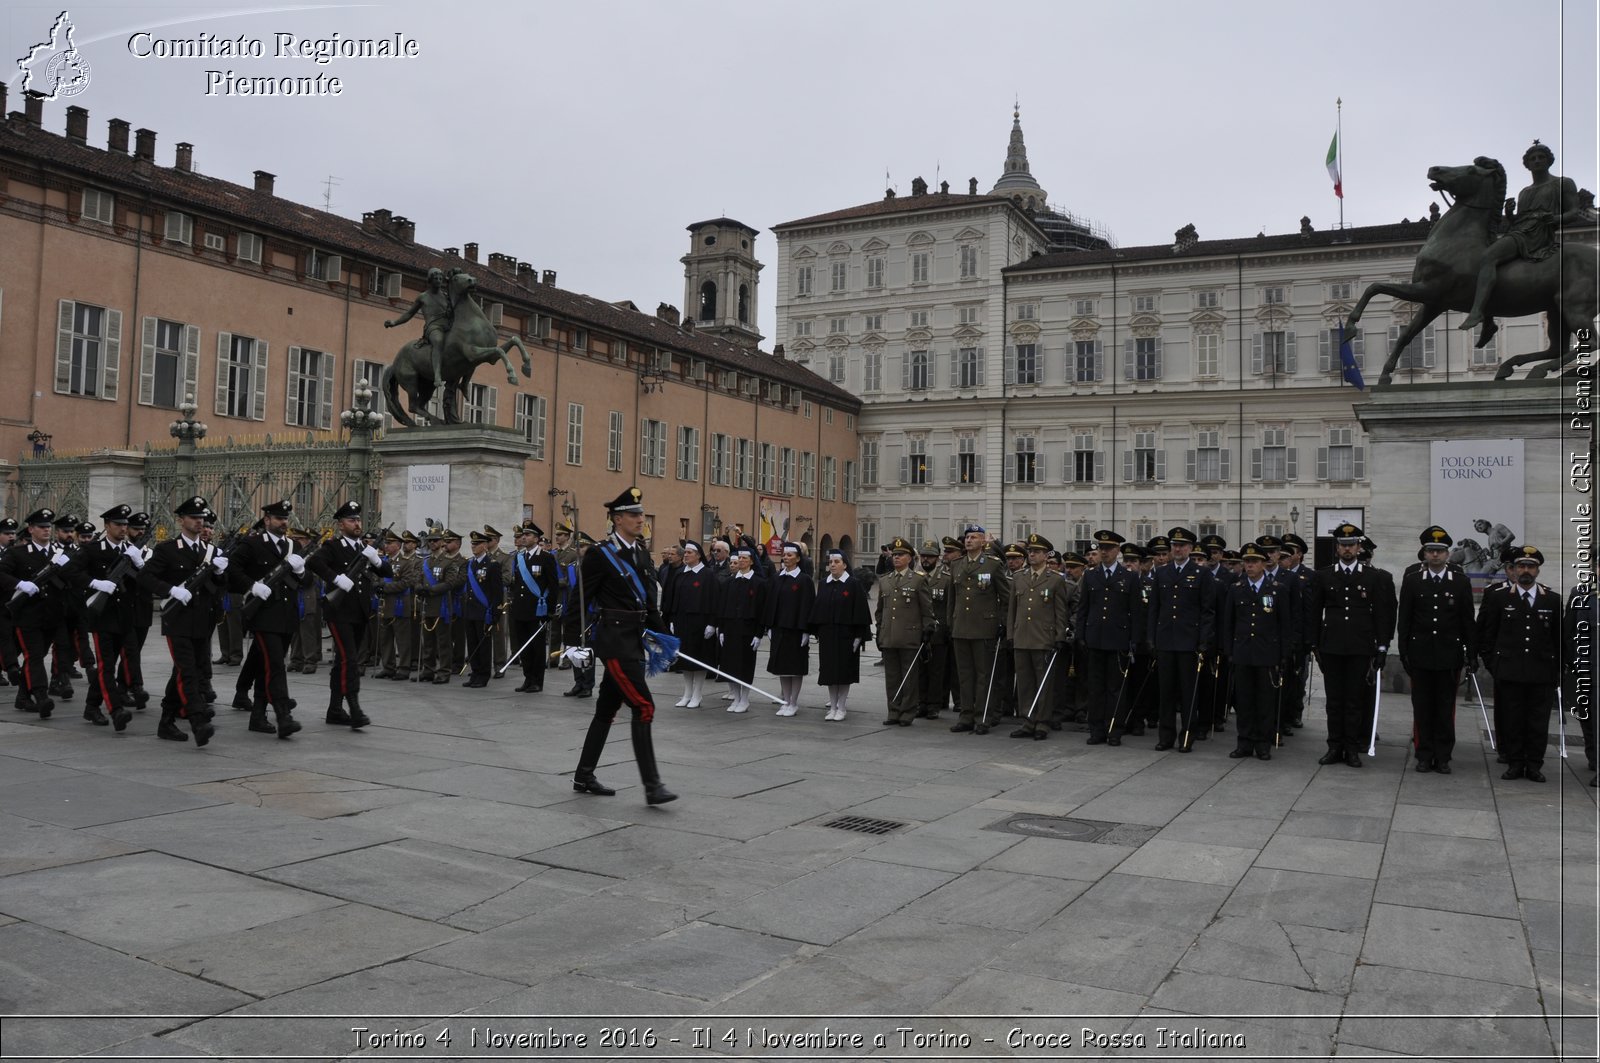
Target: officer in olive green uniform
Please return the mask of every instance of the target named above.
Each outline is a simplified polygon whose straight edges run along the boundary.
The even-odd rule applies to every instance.
[[[420,562],[414,552],[409,559],[403,554],[403,538],[391,530],[384,533],[383,551],[390,561],[392,575],[378,578],[376,588],[379,604],[377,623],[378,670],[374,677],[380,679],[395,679],[408,678],[413,650],[411,643],[411,619],[415,580],[420,579]]]
[[[418,682],[448,683],[453,667],[453,628],[457,618],[456,596],[465,583],[465,561],[457,554],[452,556],[442,546],[451,536],[460,541],[456,534],[446,530],[430,536],[430,555],[421,572],[421,581],[416,588],[422,632],[418,658]]]
[[[951,586],[948,621],[958,676],[960,721],[950,728],[951,732],[988,733],[990,702],[995,695],[990,689],[995,663],[999,653],[1010,590],[1002,562],[988,551],[985,528],[971,523],[963,530],[965,553],[951,565]]]
[[[907,539],[896,537],[891,544],[893,569],[878,580],[875,622],[878,647],[882,653],[888,705],[884,726],[910,726],[921,704],[918,687],[911,673],[929,667],[929,647],[925,645],[935,630],[934,610],[928,578],[915,567],[913,547]]]
[[[951,588],[949,562],[960,555],[960,545],[953,537],[945,536],[941,543],[931,539],[923,541],[920,555],[921,569],[928,582],[933,613],[934,632],[928,641],[928,658],[924,666],[918,670],[919,700],[918,718],[935,719],[949,706],[952,692],[958,690],[953,655],[950,651],[948,616],[948,605]],[[940,558],[941,548],[945,558]]]
[[[1053,690],[1058,679],[1058,669],[1065,669],[1071,614],[1066,580],[1045,563],[1054,544],[1035,532],[1025,542],[1027,566],[1013,575],[1006,630],[1012,644],[1017,688],[1017,713],[1023,717],[1023,726],[1012,732],[1011,737],[1043,740],[1050,734],[1044,723],[1054,704]]]
[[[423,580],[422,568],[425,560],[419,550],[421,543],[416,534],[408,530],[401,535],[401,547],[399,556],[395,562],[396,578],[406,578],[410,591],[405,596],[405,610],[397,620],[396,661],[393,680],[402,682],[410,680],[412,672],[416,669],[421,641],[421,628],[419,590]]]
[[[488,537],[488,556],[500,567],[503,587],[509,588],[514,575],[512,568],[512,555],[501,548],[502,534],[486,523],[482,532]],[[508,644],[508,625],[504,618],[505,605],[503,601],[501,609],[502,614],[491,633],[492,673],[498,679],[502,674],[502,668],[510,651]]]

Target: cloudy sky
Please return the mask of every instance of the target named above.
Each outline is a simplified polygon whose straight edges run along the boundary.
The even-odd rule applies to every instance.
[[[350,217],[381,207],[414,219],[419,241],[441,248],[473,242],[559,272],[560,286],[611,300],[682,304],[686,224],[726,214],[762,230],[757,256],[774,264],[773,224],[882,198],[886,181],[906,195],[915,176],[989,189],[1002,170],[1014,101],[1019,101],[1033,173],[1056,204],[1104,224],[1122,246],[1164,242],[1191,221],[1204,239],[1294,231],[1305,214],[1321,229],[1340,220],[1324,161],[1342,97],[1347,224],[1387,223],[1427,213],[1426,167],[1494,155],[1522,186],[1521,153],[1534,137],[1554,145],[1559,167],[1584,187],[1596,188],[1596,7],[1590,0],[1347,1],[1336,5],[1225,0],[1203,5],[1172,0],[873,3],[826,0],[782,4],[712,0],[474,0],[456,3],[275,4],[66,1],[91,82],[76,99],[47,104],[46,127],[60,132],[67,101],[90,110],[90,143],[103,146],[110,117],[158,131],[157,162],[170,166],[175,142],[194,143],[196,170],[248,185],[256,168],[276,172],[279,195],[321,206],[332,176],[331,210]],[[411,40],[414,57],[314,60],[278,56],[278,35]],[[63,5],[11,0],[0,15],[8,64],[46,36]],[[239,77],[338,77],[341,94],[288,99],[227,94],[227,72]],[[179,58],[134,54],[240,36],[261,44],[262,56]],[[763,285],[760,326],[771,333],[773,284]],[[10,107],[21,109],[14,72]]]

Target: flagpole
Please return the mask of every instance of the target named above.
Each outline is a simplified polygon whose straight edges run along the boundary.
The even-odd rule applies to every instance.
[[[1341,193],[1344,184],[1343,151],[1344,144],[1342,134],[1342,97],[1337,97],[1336,102],[1336,121],[1337,163],[1340,177]],[[1343,229],[1345,225],[1344,218],[1344,197],[1342,193],[1339,197],[1339,229]]]

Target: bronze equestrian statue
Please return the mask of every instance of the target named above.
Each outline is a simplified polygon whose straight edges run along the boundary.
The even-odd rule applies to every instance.
[[[1493,158],[1479,157],[1467,166],[1429,168],[1430,187],[1457,199],[1433,226],[1418,254],[1411,283],[1374,283],[1363,293],[1345,326],[1353,330],[1370,300],[1379,294],[1418,304],[1420,309],[1398,336],[1383,367],[1379,384],[1388,384],[1403,349],[1442,313],[1452,310],[1471,314],[1462,329],[1483,325],[1475,346],[1483,347],[1498,329],[1493,318],[1546,314],[1549,346],[1543,351],[1504,360],[1495,379],[1508,379],[1517,366],[1531,362],[1546,362],[1529,371],[1529,378],[1541,378],[1558,369],[1576,355],[1570,340],[1575,333],[1592,328],[1600,311],[1595,248],[1556,240],[1560,226],[1585,221],[1572,180],[1547,176],[1554,154],[1537,141],[1523,159],[1534,174],[1534,183],[1520,195],[1509,231],[1500,234],[1491,227],[1512,204],[1504,199],[1508,180],[1503,166]]]
[[[532,379],[531,355],[516,335],[498,343],[498,335],[473,294],[475,279],[464,271],[454,270],[446,280],[438,270],[430,270],[430,290],[418,298],[406,314],[385,326],[398,325],[421,311],[425,321],[425,339],[406,343],[383,373],[381,387],[389,411],[398,423],[411,427],[434,420],[425,410],[436,389],[442,385],[441,410],[445,425],[462,422],[457,402],[478,365],[498,361],[505,365],[509,383],[514,387],[519,380],[507,354],[513,347],[521,354],[523,373]],[[399,396],[402,390],[406,393],[409,412],[401,407]],[[448,310],[441,312],[440,300],[448,296]]]

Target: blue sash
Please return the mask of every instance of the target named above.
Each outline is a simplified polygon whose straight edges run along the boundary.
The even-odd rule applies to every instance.
[[[492,622],[492,607],[486,594],[482,589],[478,581],[475,570],[476,566],[470,563],[467,567],[467,582],[473,596],[484,609],[483,623],[487,624]]]
[[[522,581],[529,591],[537,599],[536,616],[543,619],[547,614],[546,593],[532,577],[526,562],[526,554],[519,550],[516,555],[515,567]]]
[[[447,593],[441,596],[440,613],[439,619],[447,623],[452,622],[454,615],[454,611],[452,607],[452,595]],[[438,582],[432,571],[431,565],[425,562],[423,566],[424,577],[430,587],[438,587]]]
[[[628,580],[638,600],[641,609],[648,610],[648,598],[638,574],[632,567],[620,561],[613,543],[608,542],[598,547],[616,570]]]

